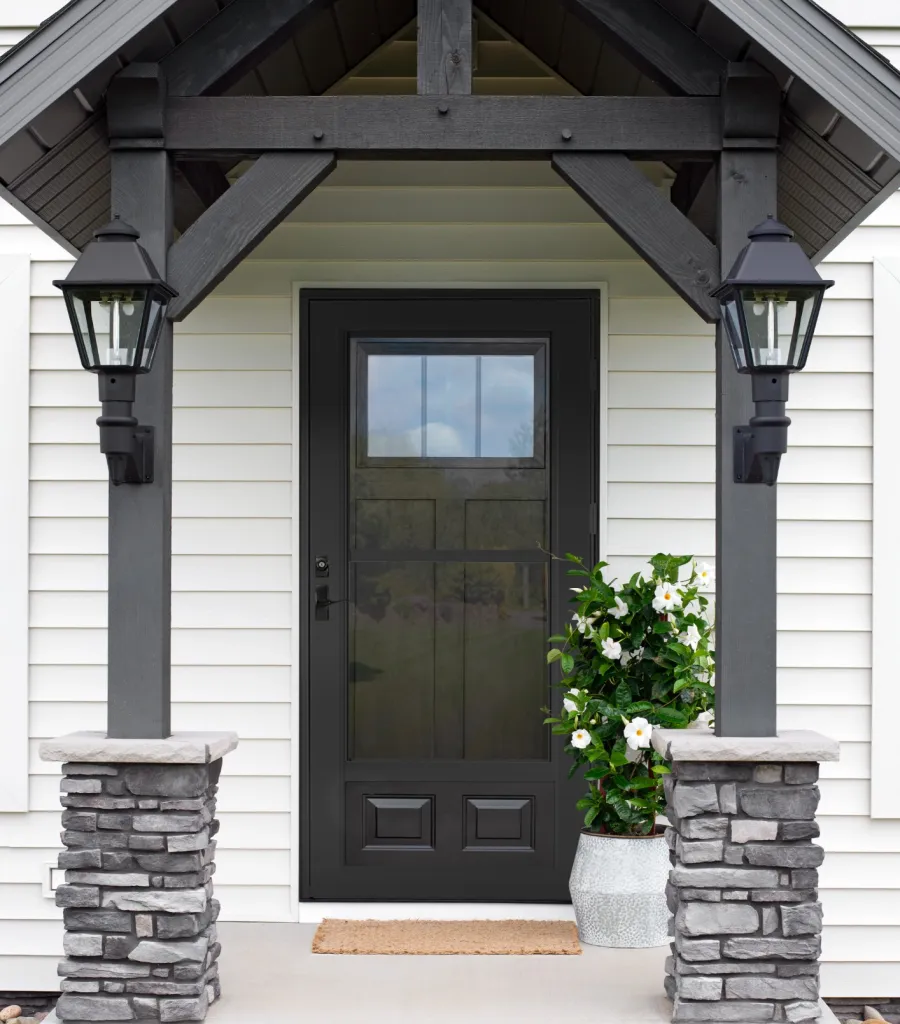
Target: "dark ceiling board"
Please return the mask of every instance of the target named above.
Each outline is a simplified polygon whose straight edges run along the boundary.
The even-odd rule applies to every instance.
[[[676,94],[705,96],[718,95],[726,61],[695,34],[654,0],[567,0],[571,8],[600,30],[628,59],[654,81]]]
[[[376,50],[382,41],[377,12],[374,0],[334,0],[334,13],[348,66],[354,67]]]
[[[333,11],[330,7],[326,7],[304,25],[303,30],[295,35],[295,42],[311,91],[316,94],[322,94],[345,75],[350,69],[347,63]]]
[[[518,39],[522,38],[524,26],[525,0],[480,0],[477,6],[481,9],[508,33]]]
[[[367,154],[462,153],[547,154],[565,147],[573,151],[606,150],[647,153],[708,153],[721,149],[720,102],[713,98],[530,97],[468,96],[447,98],[448,112],[441,116],[434,96],[331,96],[327,97],[281,97],[177,98],[169,101],[166,112],[166,147],[181,153],[249,153],[279,149],[325,149]]]
[[[99,185],[109,189],[110,160],[108,152],[104,152],[101,158],[83,173],[69,178],[69,184],[43,205],[36,209],[42,218],[53,222],[58,225],[65,223],[61,218],[69,211],[75,210],[93,200],[86,200],[87,193]]]
[[[294,42],[291,38],[275,52],[264,59],[257,67],[255,72],[268,95],[309,95],[310,89]]]
[[[256,65],[273,53],[295,33],[303,20],[322,8],[324,0],[235,0],[218,15],[180,45],[162,63],[171,96],[207,95],[223,91],[240,80]]]
[[[417,90],[420,95],[467,95],[472,93],[473,50],[473,16],[471,0],[418,0],[417,49]]]
[[[416,15],[416,0],[376,0],[376,6],[380,29],[383,39],[387,39],[393,36],[408,24]]]
[[[526,0],[523,29],[521,40],[523,44],[551,68],[555,68],[559,58],[566,12],[559,0]]]
[[[719,261],[717,247],[660,193],[658,189],[623,154],[558,154],[553,155],[552,166],[573,189],[681,295],[704,320],[715,323],[719,318],[719,303],[708,294],[719,283]]]
[[[567,13],[563,29],[559,57],[556,67],[558,74],[571,84],[581,93],[587,95],[592,93],[603,43],[598,34],[587,30],[583,22],[571,13]]]
[[[170,308],[171,319],[179,320],[188,315],[258,244],[281,221],[331,172],[336,164],[334,153],[266,153],[170,248],[167,270],[169,283],[180,293]]]
[[[12,182],[11,187],[18,197],[34,208],[38,208],[72,180],[83,173],[107,152],[108,142],[103,118],[95,115],[43,157],[40,162],[29,167],[26,173]]]
[[[645,80],[641,72],[613,47],[607,43],[603,47],[597,66],[595,78],[590,91],[597,95],[622,95],[631,96],[636,95],[641,82]]]

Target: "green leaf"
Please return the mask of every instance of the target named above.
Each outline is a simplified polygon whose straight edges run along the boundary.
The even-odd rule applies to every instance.
[[[562,651],[556,648],[555,648],[547,652],[547,663],[551,664],[561,659],[562,657]]]
[[[569,653],[562,654],[560,659],[563,672],[568,675],[574,670],[574,657]]]
[[[621,767],[629,763],[627,756],[622,752],[614,750],[609,759],[610,763],[613,767]]]
[[[579,810],[586,810],[594,806],[594,800],[590,798],[582,798],[577,802],[576,807]]]
[[[585,815],[585,827],[590,828],[593,823],[596,819],[599,813],[599,807],[593,806]]]
[[[588,770],[583,777],[588,780],[601,780],[607,778],[610,773],[608,767],[597,767]]]
[[[667,620],[656,620],[653,625],[653,634],[670,634],[673,632],[671,623]]]
[[[651,712],[654,710],[655,706],[652,702],[646,701],[640,701],[630,705],[625,709],[626,713],[633,716]]]
[[[627,788],[634,790],[648,789],[657,787],[659,784],[658,780],[652,778],[642,777],[630,781]]]
[[[590,577],[590,574],[586,570],[580,569],[570,569],[566,571],[566,575],[571,576],[577,576]]]
[[[651,771],[658,776],[671,775],[671,770],[666,766],[662,765],[652,766]]]
[[[622,680],[616,688],[614,698],[619,709],[627,708],[632,702],[632,692],[630,687],[627,682]]]
[[[658,720],[660,725],[676,728],[683,728],[687,726],[688,722],[688,718],[681,712],[671,708],[659,707],[654,710],[653,715]]]
[[[560,724],[560,719],[556,718],[544,718],[542,725]]]

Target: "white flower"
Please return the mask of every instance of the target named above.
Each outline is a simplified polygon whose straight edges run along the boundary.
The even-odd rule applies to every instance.
[[[715,569],[705,562],[696,567],[696,571],[698,579],[698,584],[701,589],[708,590],[714,589],[715,579]]]
[[[627,665],[634,657],[633,653],[626,650],[627,651],[623,651],[620,659],[620,663],[623,667]]]
[[[662,583],[656,589],[653,604],[654,610],[661,612],[670,610],[680,608],[682,604],[682,600],[674,584]]]
[[[622,647],[620,643],[608,637],[603,640],[601,646],[602,652],[606,657],[612,660],[618,660],[622,655]]]
[[[582,593],[585,589],[586,588],[580,587],[572,587],[574,588],[570,588],[571,592],[578,594]]]
[[[699,600],[694,599],[685,606],[683,610],[685,616],[693,616],[701,619],[705,621],[705,617],[701,606]]]
[[[690,647],[692,650],[696,651],[699,645],[701,639],[701,635],[698,629],[695,625],[689,625],[684,633],[680,634],[679,641],[683,644]]]
[[[698,716],[687,728],[697,730],[707,729],[712,726],[714,719],[714,713],[711,711],[706,711],[699,714]]]
[[[590,636],[592,631],[591,619],[575,614],[573,616],[573,620],[576,624],[576,628],[582,635]]]
[[[624,735],[628,745],[633,750],[649,748],[651,740],[653,726],[645,719],[639,717],[626,724],[624,731]]]
[[[563,706],[566,711],[570,713],[577,712],[578,708],[577,704],[569,698],[564,698],[563,702]]]
[[[591,743],[591,737],[589,732],[583,729],[579,729],[574,732],[571,737],[571,744],[578,749],[586,749]]]
[[[571,696],[579,696],[581,693],[580,689],[576,687],[572,687],[568,692]]]
[[[707,683],[710,679],[710,675],[708,671],[704,670],[696,671],[696,669],[694,673],[697,680],[702,683]]]
[[[620,618],[628,614],[630,610],[626,602],[623,601],[621,597],[617,596],[615,598],[615,607],[608,610],[608,613],[611,617]]]

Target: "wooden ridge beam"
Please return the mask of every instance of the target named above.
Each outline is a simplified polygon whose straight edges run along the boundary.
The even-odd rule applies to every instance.
[[[473,21],[472,0],[418,0],[417,47],[417,63],[418,93],[425,95],[463,95],[472,93],[473,45]]]
[[[605,221],[648,262],[707,323],[719,320],[719,303],[708,294],[720,281],[718,249],[622,154],[557,154],[552,157],[552,166]]]
[[[234,0],[227,7],[173,50],[161,63],[171,96],[195,96],[221,93],[244,77],[249,71],[274,52],[296,32],[304,20],[324,6],[323,0]]]
[[[180,293],[170,308],[169,318],[177,321],[185,318],[256,246],[279,223],[332,171],[336,163],[334,154],[329,152],[265,153],[169,250],[168,281]]]
[[[567,0],[568,5],[585,20],[595,25],[605,38],[648,77],[670,92],[681,95],[711,96],[719,94],[721,79],[725,71],[726,61],[682,22],[654,0]]]
[[[321,149],[342,153],[411,155],[438,152],[489,156],[493,154],[550,154],[558,150],[648,153],[710,153],[722,149],[720,101],[716,98],[688,98],[573,96],[457,96],[438,102],[430,96],[332,96],[324,97],[230,97],[169,99],[166,110],[165,147],[181,154],[249,154],[276,150]]]

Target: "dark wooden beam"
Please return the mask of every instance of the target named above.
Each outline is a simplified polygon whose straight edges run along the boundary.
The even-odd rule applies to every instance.
[[[719,318],[719,305],[708,293],[719,283],[719,262],[717,248],[622,154],[556,154],[552,157],[552,166],[590,206],[666,280],[705,321],[714,322]]]
[[[170,309],[171,319],[180,320],[187,316],[267,234],[291,212],[335,167],[334,153],[265,153],[172,247],[169,254],[169,282],[180,293]]]
[[[324,6],[322,0],[234,0],[225,9],[175,49],[162,63],[171,96],[195,96],[221,93],[244,77],[250,70],[275,51],[300,28],[302,22]]]
[[[568,6],[580,16],[594,25],[607,40],[649,78],[670,92],[680,95],[710,96],[718,94],[726,63],[712,48],[682,22],[654,0],[566,0]]]
[[[678,170],[672,186],[670,195],[672,203],[680,211],[709,238],[716,238],[718,217],[717,200],[717,164],[713,161],[684,161]]]
[[[140,423],[155,428],[154,483],[109,487],[108,624],[108,736],[124,738],[160,738],[170,736],[172,437],[173,360],[171,323],[164,325],[153,369],[137,381],[134,413]],[[114,152],[111,164],[111,211],[141,231],[141,241],[163,278],[167,272],[166,260],[172,236],[172,169],[170,156],[162,150]]]
[[[651,153],[709,153],[721,149],[721,112],[718,98],[457,96],[438,102],[428,96],[332,96],[328,97],[246,97],[169,99],[166,111],[166,147],[182,154],[236,153],[249,154],[281,149],[325,149],[341,153],[414,155],[443,154],[549,154],[558,150]]]
[[[463,95],[472,93],[473,47],[473,23],[472,0],[418,0],[418,23],[417,28],[418,50],[418,93],[424,95]]]
[[[734,483],[734,427],[744,425],[754,413],[750,378],[738,373],[721,323],[716,338],[717,407],[716,540],[716,687],[716,732],[723,736],[775,736],[777,712],[776,667],[777,632],[776,602],[777,487]],[[719,240],[722,273],[726,275],[747,240],[747,232],[777,210],[777,155],[770,151],[732,149],[722,153],[719,170]]]

